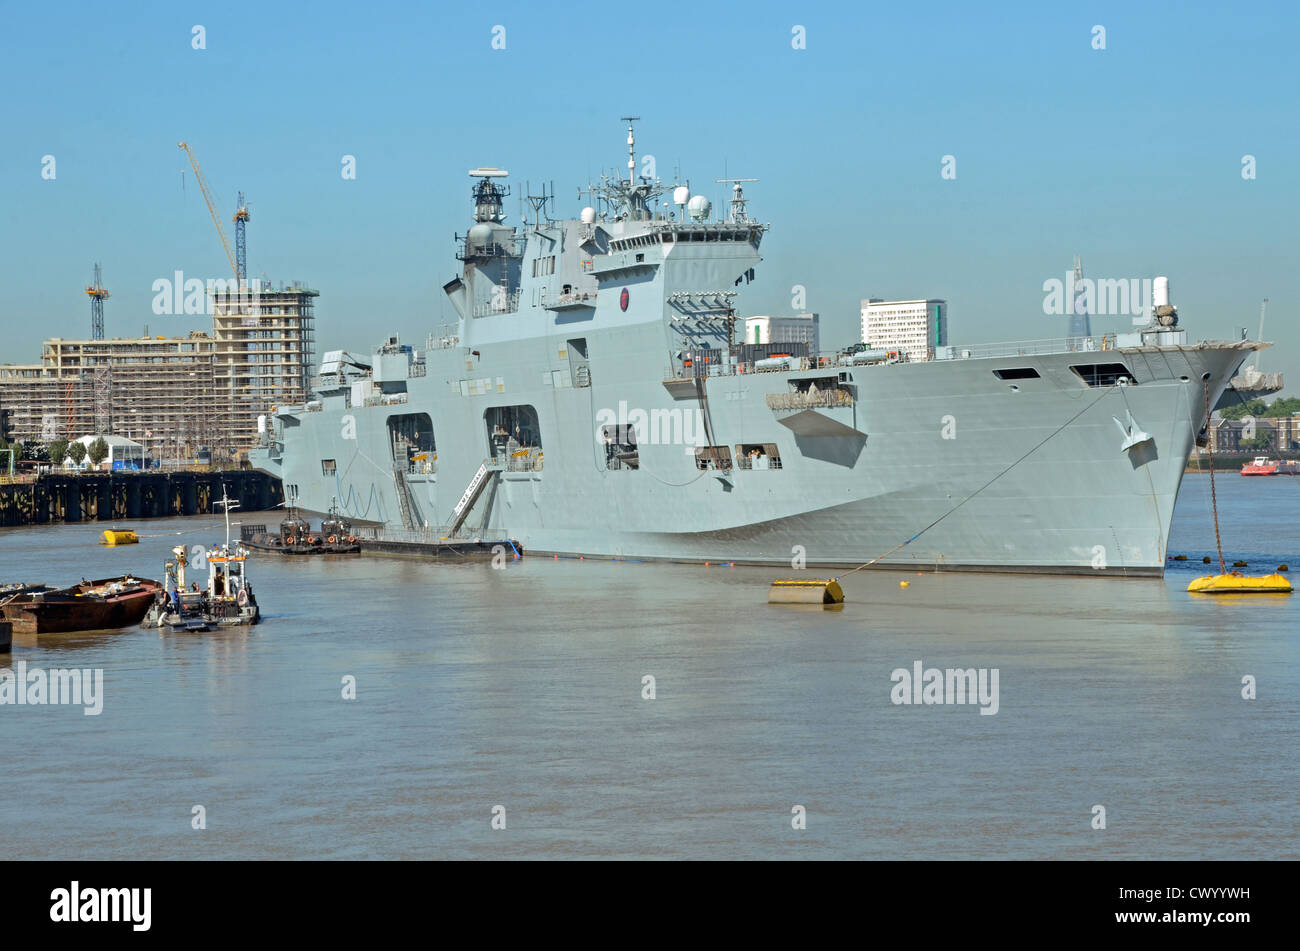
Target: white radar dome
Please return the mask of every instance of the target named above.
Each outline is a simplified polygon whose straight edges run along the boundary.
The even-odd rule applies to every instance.
[[[711,203],[704,195],[696,195],[691,197],[687,205],[688,212],[692,219],[699,221],[706,219],[709,215],[711,211]]]
[[[585,224],[590,224],[594,223],[596,217],[596,213],[593,207],[588,206],[582,209],[580,215],[580,221]]]
[[[474,225],[469,229],[468,238],[471,243],[480,245],[491,243],[493,236],[493,229],[491,225],[485,222],[481,222]]]
[[[679,206],[686,205],[689,200],[690,196],[689,190],[687,186],[682,185],[675,188],[673,192],[673,196],[672,200],[674,204]]]
[[[1153,282],[1153,303],[1155,307],[1168,306],[1170,302],[1169,285],[1169,279],[1165,276],[1157,276]]]

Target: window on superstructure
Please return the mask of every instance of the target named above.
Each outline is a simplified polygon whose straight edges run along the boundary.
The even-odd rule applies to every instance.
[[[781,461],[777,444],[737,444],[736,449],[737,468],[744,470],[772,470],[781,468]]]
[[[336,459],[322,459],[321,462],[322,474],[325,476],[333,476],[336,472]]]
[[[1131,372],[1125,365],[1117,363],[1105,363],[1101,364],[1073,365],[1069,368],[1075,373],[1090,387],[1107,386],[1112,386],[1121,379],[1125,379],[1130,383],[1136,383]]]
[[[538,416],[534,407],[530,405],[488,407],[484,414],[490,454],[496,464],[503,465],[513,471],[518,471],[541,468],[542,446]]]
[[[607,470],[635,470],[639,468],[639,457],[634,425],[626,424],[601,426],[601,437],[605,458]]]

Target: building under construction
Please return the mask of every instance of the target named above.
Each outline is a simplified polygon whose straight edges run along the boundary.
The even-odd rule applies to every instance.
[[[245,449],[255,441],[257,416],[269,413],[276,406],[302,403],[310,398],[309,384],[314,346],[314,301],[320,292],[297,284],[277,289],[264,288],[255,280],[247,294],[216,292],[211,301],[215,347],[214,373],[221,398],[222,429],[229,432],[232,445]]]
[[[279,405],[305,402],[314,346],[314,301],[319,292],[298,285],[269,291],[256,282],[246,295],[215,293],[209,303],[213,317],[212,334],[195,330],[185,337],[154,337],[74,340],[55,338],[44,341],[40,364],[0,365],[0,436],[12,441],[75,438],[90,434],[118,434],[140,441],[156,461],[192,459],[201,448],[211,449],[218,463],[231,461],[256,441],[258,417]]]

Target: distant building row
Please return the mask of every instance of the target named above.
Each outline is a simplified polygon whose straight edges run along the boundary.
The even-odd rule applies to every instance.
[[[911,361],[922,361],[935,358],[936,349],[948,346],[947,302],[940,299],[890,301],[869,297],[861,302],[861,341],[872,349],[899,350],[905,352]],[[820,353],[819,319],[817,313],[805,313],[787,317],[755,316],[745,318],[743,343],[753,345],[799,343],[806,344],[810,353]]]
[[[1300,449],[1300,415],[1276,418],[1258,417],[1252,420],[1239,420],[1215,418],[1208,430],[1210,449],[1218,453],[1255,452],[1262,454],[1295,452]],[[1267,448],[1263,448],[1256,443],[1263,437],[1267,442]]]

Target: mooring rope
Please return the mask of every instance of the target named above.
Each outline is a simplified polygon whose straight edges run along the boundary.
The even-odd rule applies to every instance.
[[[1211,433],[1211,413],[1209,395],[1209,379],[1204,377],[1203,382],[1206,409],[1207,449],[1209,457],[1209,467],[1213,517],[1220,568],[1220,574],[1227,574],[1222,551],[1219,522],[1217,512],[1217,496],[1215,491],[1213,440]]]

